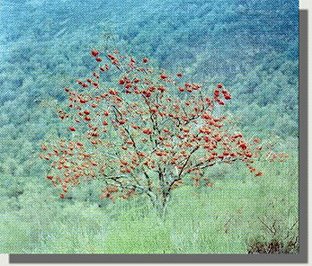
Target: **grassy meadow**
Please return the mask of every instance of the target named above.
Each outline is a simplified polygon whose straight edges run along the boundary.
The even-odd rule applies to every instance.
[[[24,194],[32,197],[22,196],[15,200],[8,198],[0,203],[11,206],[10,210],[2,215],[0,231],[1,238],[0,247],[4,252],[21,253],[118,253],[134,254],[139,253],[171,254],[184,253],[236,254],[247,253],[256,242],[269,243],[275,240],[280,241],[286,246],[289,241],[295,242],[298,234],[298,195],[297,191],[298,179],[296,154],[294,153],[287,162],[263,162],[259,165],[265,174],[261,178],[248,175],[247,170],[235,167],[224,169],[225,173],[222,177],[215,174],[212,187],[194,187],[190,180],[190,184],[175,190],[172,200],[169,205],[168,213],[165,220],[160,219],[144,198],[135,198],[131,200],[118,199],[114,204],[108,199],[101,201],[93,201],[61,200],[43,185],[33,186],[26,186]],[[87,191],[74,191],[74,198],[87,193]],[[290,251],[296,252],[297,247]]]

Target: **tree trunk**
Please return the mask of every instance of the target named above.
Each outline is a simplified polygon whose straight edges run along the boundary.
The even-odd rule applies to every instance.
[[[170,199],[170,194],[166,194],[168,193],[161,195],[160,194],[156,201],[152,201],[152,204],[157,213],[158,216],[163,220],[165,220],[167,213],[167,209],[168,203]]]

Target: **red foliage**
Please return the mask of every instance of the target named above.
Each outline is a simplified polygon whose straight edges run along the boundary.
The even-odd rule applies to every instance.
[[[51,160],[51,170],[48,177],[54,185],[62,187],[61,199],[65,197],[69,187],[79,185],[85,180],[98,178],[102,179],[104,188],[102,198],[114,199],[116,197],[128,198],[134,194],[147,194],[154,204],[165,205],[172,190],[182,185],[185,178],[193,177],[195,186],[199,185],[204,169],[220,163],[244,162],[251,172],[258,176],[263,175],[251,166],[255,157],[253,146],[261,141],[257,139],[250,143],[238,132],[232,131],[226,117],[216,115],[215,109],[232,98],[222,83],[212,89],[212,97],[207,97],[209,89],[197,83],[185,82],[182,73],[172,76],[141,65],[135,59],[122,56],[118,53],[108,54],[100,59],[98,50],[92,50],[91,54],[97,62],[107,59],[105,66],[101,65],[86,81],[77,81],[78,86],[64,89],[68,96],[68,105],[61,113],[63,121],[69,121],[69,131],[75,131],[68,140],[60,139],[58,143],[46,144],[42,146],[42,159]],[[109,81],[106,74],[109,70],[116,79]],[[212,183],[206,180],[205,186],[212,187]],[[145,66],[149,59],[144,58],[141,61]],[[94,86],[84,86],[88,83]]]

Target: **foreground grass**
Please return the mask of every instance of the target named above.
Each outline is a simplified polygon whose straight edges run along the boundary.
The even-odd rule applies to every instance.
[[[198,188],[188,185],[175,190],[165,221],[159,219],[144,198],[139,198],[128,201],[118,200],[114,204],[108,201],[104,201],[101,208],[96,201],[84,201],[82,197],[74,202],[62,201],[42,184],[35,185],[26,182],[24,193],[17,197],[4,197],[5,193],[1,190],[2,200],[0,206],[1,215],[0,226],[0,251],[4,253],[155,253],[159,254],[168,253],[247,253],[249,244],[255,241],[269,241],[277,239],[285,242],[297,236],[298,202],[298,178],[296,156],[283,163],[263,163],[259,166],[266,175],[261,177],[255,177],[248,175],[247,171],[239,167],[221,168],[217,174],[211,175],[215,186]],[[81,190],[78,194],[89,193]]]

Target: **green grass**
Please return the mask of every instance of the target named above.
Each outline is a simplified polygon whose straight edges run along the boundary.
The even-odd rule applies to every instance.
[[[233,254],[247,253],[248,245],[253,241],[268,241],[276,239],[285,241],[298,235],[296,226],[292,227],[298,218],[298,178],[296,157],[292,156],[286,163],[269,163],[265,162],[258,165],[265,175],[261,177],[256,177],[249,175],[246,169],[240,167],[224,168],[224,177],[213,176],[214,187],[210,188],[205,187],[197,188],[187,185],[175,190],[171,201],[168,207],[168,214],[165,221],[159,219],[144,197],[131,200],[117,200],[115,204],[107,201],[100,209],[95,201],[87,201],[68,202],[59,200],[55,194],[43,184],[25,186],[24,193],[17,198],[3,198],[0,207],[1,214],[0,227],[0,251],[4,253],[145,253],[229,253]],[[273,227],[275,234],[268,230]]]

